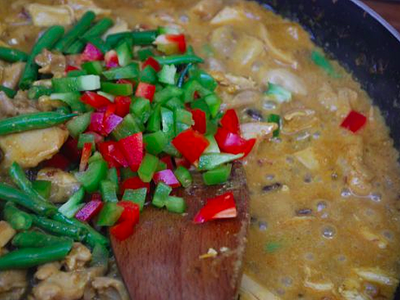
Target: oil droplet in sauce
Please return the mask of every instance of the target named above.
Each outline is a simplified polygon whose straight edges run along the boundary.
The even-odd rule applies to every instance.
[[[331,239],[336,235],[336,231],[335,227],[334,227],[330,225],[327,225],[323,227],[321,231],[323,237],[327,239]]]

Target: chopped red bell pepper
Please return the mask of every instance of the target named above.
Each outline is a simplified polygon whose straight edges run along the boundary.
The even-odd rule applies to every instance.
[[[85,143],[83,147],[81,159],[79,167],[79,172],[81,172],[85,171],[88,164],[88,161],[92,153],[92,143]]]
[[[362,127],[366,124],[367,120],[366,116],[358,112],[352,110],[343,121],[340,126],[349,130],[354,133],[358,132]]]
[[[105,63],[107,68],[110,68],[119,67],[119,62],[117,53],[115,50],[111,50],[107,52],[104,57]]]
[[[146,61],[142,64],[142,69],[143,69],[148,66],[150,66],[157,72],[159,72],[161,69],[161,67],[159,63],[152,57],[148,57]]]
[[[99,112],[95,113],[92,113],[91,115],[91,119],[88,130],[91,131],[101,134],[103,134],[104,130],[103,127],[104,117],[104,113],[100,113]]]
[[[74,66],[68,65],[67,65],[65,69],[65,73],[68,73],[72,71],[80,70],[79,68]]]
[[[194,125],[191,127],[195,130],[202,134],[205,134],[207,129],[207,121],[205,112],[199,109],[193,109],[195,110],[191,110],[192,114],[192,117],[194,121]]]
[[[101,108],[107,106],[112,103],[107,98],[96,93],[91,91],[86,91],[81,97],[81,101],[93,107],[94,108]]]
[[[209,141],[201,134],[197,132],[190,128],[182,132],[176,137],[172,141],[172,143],[176,148],[186,159],[192,163],[196,162],[205,150],[209,145]]]
[[[121,117],[125,117],[130,111],[131,98],[127,96],[116,96],[114,102],[116,106],[115,114]]]
[[[123,120],[123,118],[115,114],[112,114],[107,117],[106,118],[106,114],[104,115],[103,126],[103,132],[106,136],[110,134]]]
[[[141,132],[139,132],[127,137],[122,139],[118,142],[119,146],[123,153],[126,159],[131,170],[135,172],[138,170],[141,163],[143,159],[144,153],[144,149],[143,136]]]
[[[182,166],[188,169],[191,167],[191,164],[186,158],[182,157],[180,158],[174,158],[175,163],[176,167]]]
[[[44,164],[45,167],[57,168],[59,169],[66,170],[71,163],[64,155],[60,153],[56,153],[51,159],[45,161]]]
[[[123,195],[126,189],[131,189],[133,190],[142,188],[146,188],[148,194],[150,191],[150,183],[146,183],[142,181],[139,177],[132,177],[127,179],[122,183],[121,188],[121,194]]]
[[[103,206],[103,202],[100,200],[92,200],[87,203],[76,213],[75,218],[79,220],[84,222],[88,222],[100,212]]]
[[[172,170],[168,169],[154,173],[153,180],[155,184],[162,182],[167,185],[168,185],[173,188],[176,188],[181,186],[180,182],[178,180],[174,174]]]
[[[134,227],[139,221],[140,209],[138,205],[130,201],[121,201],[116,205],[123,207],[124,209],[119,219],[117,224],[111,227],[110,232],[117,240],[122,241],[126,239],[133,234]]]
[[[185,35],[183,34],[167,34],[165,38],[169,41],[177,44],[179,52],[181,53],[185,53],[187,48],[186,43]]]
[[[140,97],[146,98],[146,99],[150,100],[150,102],[152,101],[155,93],[156,86],[154,85],[143,82],[139,82],[138,86],[136,90],[135,96]]]
[[[233,133],[238,134],[240,134],[240,125],[238,117],[236,111],[233,109],[228,109],[223,116],[220,121],[222,127]]]
[[[69,137],[61,149],[61,153],[71,162],[77,162],[80,160],[81,154],[81,149],[78,149],[77,144],[78,146],[78,142],[77,140],[72,138],[73,137]]]
[[[221,151],[226,153],[237,154],[244,153],[245,158],[251,151],[254,146],[256,139],[251,139],[247,140],[243,139],[240,135],[233,133],[228,130],[224,128],[218,128],[215,138]]]
[[[90,43],[87,43],[83,52],[81,55],[82,62],[83,61],[99,61],[103,60],[104,56],[103,54],[97,47]]]
[[[160,161],[164,162],[167,166],[167,169],[173,170],[174,169],[172,161],[172,158],[169,156],[164,156],[160,158]]]
[[[206,204],[204,205],[194,218],[194,223],[200,224],[208,221],[216,219],[235,218],[237,215],[237,211],[234,197],[231,191],[224,194],[207,200]]]
[[[128,163],[122,151],[119,146],[118,142],[112,141],[105,141],[107,142],[99,143],[98,145],[98,149],[102,155],[109,165],[110,166],[121,167],[128,167]]]

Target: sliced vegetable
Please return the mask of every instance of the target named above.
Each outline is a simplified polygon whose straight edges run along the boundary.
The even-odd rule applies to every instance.
[[[124,208],[113,202],[105,202],[98,216],[97,223],[95,223],[99,226],[105,226],[109,227],[112,226],[118,221],[124,210]]]
[[[103,202],[99,200],[92,200],[87,203],[76,213],[75,218],[83,222],[88,222],[100,212],[103,206]]]
[[[176,188],[181,186],[180,182],[178,180],[175,176],[172,170],[168,169],[167,169],[155,173],[153,177],[155,184],[162,182],[167,185],[168,185],[173,188]]]
[[[181,165],[177,167],[174,173],[174,174],[184,188],[185,188],[189,187],[192,183],[193,181],[191,173],[188,170],[188,169]]]
[[[207,199],[206,203],[197,214],[194,218],[194,223],[200,224],[208,221],[217,219],[234,218],[237,216],[237,211],[234,197],[232,193],[233,192],[229,192],[211,199]]]
[[[137,189],[126,189],[123,195],[122,200],[125,201],[131,201],[139,205],[140,211],[142,211],[143,210],[146,199],[147,193],[147,188],[139,188]]]
[[[175,139],[173,139],[172,143],[176,148],[186,159],[192,163],[196,162],[200,157],[203,153],[205,149],[209,146],[208,140],[202,135],[191,129],[189,129],[179,134]]]
[[[266,96],[272,100],[274,100],[280,103],[286,102],[291,100],[292,98],[292,93],[281,86],[270,82],[268,84],[268,89],[265,93]]]
[[[351,111],[343,121],[340,126],[349,130],[354,133],[358,132],[361,128],[365,126],[367,119],[365,116],[360,113],[355,111]]]
[[[58,210],[61,213],[68,218],[71,218],[75,216],[75,215],[84,205],[82,202],[84,198],[85,192],[83,188],[80,188],[77,192],[70,197],[68,201],[61,206]]]
[[[185,213],[187,207],[184,198],[180,197],[170,196],[166,198],[165,205],[168,211],[171,212],[181,214]]]
[[[247,156],[255,145],[256,139],[252,139],[246,140],[240,137],[240,135],[231,132],[224,128],[219,128],[215,136],[215,138],[221,151],[228,153],[235,154],[243,153],[245,158]]]
[[[134,134],[120,140],[118,143],[125,157],[128,164],[132,171],[137,171],[141,165],[143,159],[144,151],[143,137],[141,132]]]
[[[166,205],[166,201],[168,197],[172,190],[173,189],[169,186],[161,182],[156,186],[156,187],[152,201],[152,205],[157,206],[155,207],[161,208],[165,206]]]
[[[152,179],[155,172],[156,172],[159,160],[157,157],[147,153],[144,157],[142,161],[138,170],[138,174],[140,178],[143,182],[150,182]]]

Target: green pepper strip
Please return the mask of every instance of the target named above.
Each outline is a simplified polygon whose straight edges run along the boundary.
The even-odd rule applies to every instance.
[[[55,45],[54,49],[63,52],[67,50],[69,46],[73,44],[76,40],[84,34],[91,25],[92,21],[94,20],[96,16],[94,12],[90,11],[87,11],[71,30]]]
[[[83,229],[82,228],[66,224],[53,220],[43,217],[32,215],[33,221],[34,226],[38,227],[48,232],[61,236],[65,236],[70,237],[77,241],[82,241],[85,237],[86,231],[85,233]]]
[[[17,269],[24,269],[44,264],[49,262],[61,260],[67,256],[72,247],[73,243],[68,241],[60,243],[41,248],[28,248],[16,250],[6,254],[0,257],[0,270]]]
[[[69,198],[67,202],[66,202],[61,206],[59,207],[58,211],[60,212],[64,215],[69,218],[73,218],[78,210],[84,205],[82,202],[84,198],[85,194],[84,190],[81,186],[81,188]]]
[[[72,239],[65,237],[58,237],[40,232],[36,231],[31,231],[27,232],[21,232],[16,235],[15,236],[12,241],[12,245],[16,247],[25,248],[39,248],[57,244],[61,242],[69,241],[73,241]]]
[[[201,170],[211,170],[217,167],[226,163],[231,162],[242,157],[243,157],[243,153],[238,154],[236,155],[232,154],[220,153],[211,153],[207,154],[203,154],[201,157],[200,156],[198,169]]]
[[[3,60],[9,62],[27,61],[27,60],[29,56],[25,52],[15,49],[4,47],[0,47],[0,60]]]
[[[102,197],[103,201],[108,202],[112,202],[117,203],[118,201],[116,187],[115,183],[109,180],[102,180],[100,183],[100,190]]]
[[[161,182],[157,185],[154,194],[152,201],[152,205],[157,206],[155,207],[161,208],[165,206],[166,202],[167,199],[172,190],[173,189],[169,186]]]
[[[101,180],[102,180],[106,177],[107,173],[107,164],[103,159],[99,159],[89,163],[88,169],[84,172],[78,173],[75,174],[76,179],[82,184],[86,191],[90,193],[96,191],[98,188],[100,184]]]
[[[52,94],[53,93],[53,89],[48,87],[42,86],[31,86],[31,87],[28,91],[28,98],[32,100],[36,100],[40,98],[42,96],[48,96]]]
[[[141,211],[143,210],[146,198],[147,192],[147,188],[141,188],[139,189],[129,189],[125,190],[124,194],[122,198],[123,201],[130,201],[139,205]]]
[[[182,55],[178,55],[162,56],[158,56],[154,57],[158,62],[159,64],[164,65],[166,64],[171,65],[169,64],[177,65],[181,64],[198,63],[203,63],[204,61],[203,59],[195,55],[190,55],[184,54]]]
[[[157,157],[147,153],[144,157],[142,161],[138,170],[138,174],[140,178],[143,182],[149,182],[151,181],[156,170],[158,165],[159,160]]]
[[[55,112],[37,112],[39,113],[27,114],[0,120],[0,136],[3,135],[31,130],[38,129],[46,128],[61,124],[65,122],[75,116],[77,114],[67,114],[67,115]]]
[[[174,174],[183,187],[186,188],[190,186],[192,184],[193,180],[191,173],[186,168],[182,166],[178,166],[175,171]]]
[[[4,217],[5,220],[16,230],[28,230],[32,225],[32,217],[27,213],[20,210],[13,204],[9,202],[7,202],[3,211]]]
[[[14,98],[17,93],[15,90],[8,88],[2,85],[0,85],[0,91],[4,92],[5,93],[7,97],[12,98]]]
[[[166,198],[165,205],[168,211],[171,212],[181,214],[185,212],[187,207],[185,202],[184,198],[180,197],[170,196]]]
[[[28,59],[23,73],[20,80],[19,85],[20,89],[24,90],[28,89],[35,80],[37,80],[38,74],[38,66],[35,61],[36,56],[41,53],[43,49],[47,49],[51,50],[54,44],[61,38],[64,33],[64,28],[61,26],[52,26],[47,29],[38,40],[32,49],[31,53]]]
[[[223,165],[215,168],[204,173],[203,174],[203,180],[206,185],[215,185],[224,183],[229,179],[231,172],[232,166],[233,165],[229,164],[227,165]]]

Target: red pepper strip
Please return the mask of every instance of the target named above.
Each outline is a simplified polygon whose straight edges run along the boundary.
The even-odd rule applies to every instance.
[[[207,129],[207,123],[206,116],[205,112],[199,109],[193,109],[195,110],[191,110],[193,119],[194,121],[194,125],[191,127],[195,130],[202,134],[205,134]]]
[[[181,186],[180,182],[177,179],[174,174],[172,170],[168,169],[167,169],[155,173],[153,177],[154,183],[157,184],[160,182],[162,182],[167,185],[168,185],[173,188],[176,188]]]
[[[144,150],[143,137],[141,132],[139,132],[127,137],[122,139],[118,142],[119,146],[123,153],[126,159],[131,170],[135,172],[138,170],[141,163],[143,159],[144,153],[143,155]]]
[[[185,158],[183,157],[181,158],[174,158],[175,163],[176,167],[182,166],[188,169],[191,167],[191,163]]]
[[[128,167],[128,163],[124,156],[122,151],[119,147],[119,143],[112,141],[105,141],[107,142],[99,143],[98,145],[98,149],[102,155],[105,160],[109,163],[109,167],[111,165],[117,167]]]
[[[354,133],[355,133],[361,129],[366,123],[367,122],[367,118],[363,115],[362,114],[352,110],[343,121],[340,126],[349,130]]]
[[[214,219],[235,218],[237,215],[237,211],[234,197],[231,191],[224,194],[207,200],[206,204],[204,205],[194,218],[194,223],[200,224]]]
[[[115,114],[121,117],[125,117],[130,111],[131,98],[127,96],[116,96],[114,102],[116,106]]]
[[[150,66],[157,72],[159,72],[161,69],[161,67],[159,63],[152,57],[148,57],[146,61],[142,64],[142,69],[143,69],[148,66]]]
[[[72,71],[79,70],[80,70],[80,69],[74,66],[68,65],[67,65],[65,69],[65,72],[68,73]]]
[[[81,97],[81,101],[93,107],[94,108],[99,108],[107,106],[112,103],[107,98],[96,93],[91,91],[86,91]]]
[[[81,155],[81,151],[77,146],[78,142],[77,140],[72,138],[73,137],[69,137],[61,149],[61,153],[71,162],[78,162],[80,159]]]
[[[160,161],[164,162],[167,166],[167,169],[173,170],[174,169],[171,157],[169,156],[165,156],[161,158],[160,157]]]
[[[103,202],[99,200],[92,200],[87,203],[76,213],[75,218],[79,220],[84,222],[88,222],[100,212],[103,206]]]
[[[56,168],[64,170],[68,168],[69,165],[70,167],[71,162],[63,155],[60,153],[56,153],[52,158],[44,162],[44,166],[47,167]]]
[[[124,209],[117,224],[111,227],[110,232],[117,240],[122,241],[126,239],[133,234],[134,227],[139,221],[140,209],[138,205],[130,201],[121,201],[116,205],[123,207]]]
[[[103,129],[104,113],[92,113],[91,118],[91,120],[89,126],[89,131],[92,131],[101,134],[103,134],[104,130]]]
[[[240,134],[240,126],[238,117],[236,111],[233,109],[228,109],[223,116],[220,121],[222,127],[233,133]]]
[[[83,147],[81,159],[79,167],[79,172],[81,172],[85,171],[88,164],[88,161],[91,155],[92,151],[92,144],[90,143],[85,143]]]
[[[119,63],[118,56],[115,50],[111,50],[106,53],[104,57],[105,63],[107,68],[110,68],[119,67]]]
[[[146,99],[150,100],[150,102],[152,101],[155,93],[155,89],[156,89],[155,85],[150,84],[142,82],[139,82],[138,86],[136,90],[135,96],[140,97],[146,98]]]
[[[123,118],[114,114],[112,114],[108,117],[106,119],[106,113],[105,116],[103,123],[103,132],[106,136],[110,134],[123,120]]]
[[[251,151],[257,139],[251,139],[247,140],[243,139],[240,135],[233,133],[224,128],[218,128],[215,138],[221,151],[227,153],[235,154],[244,153],[245,158]]]
[[[82,61],[99,61],[103,60],[104,56],[102,52],[96,47],[93,44],[89,43],[88,43],[85,48],[81,56]]]
[[[146,188],[148,194],[150,191],[150,183],[146,183],[142,181],[139,177],[132,177],[127,179],[122,183],[121,188],[121,194],[123,195],[126,189],[135,189]]]
[[[178,48],[179,52],[184,53],[186,52],[186,44],[185,35],[183,34],[168,34],[167,33],[166,38],[168,41],[176,43],[178,46]]]
[[[186,159],[192,163],[196,162],[205,150],[209,145],[209,141],[202,135],[190,128],[184,131],[172,140],[172,143],[176,148]]]

